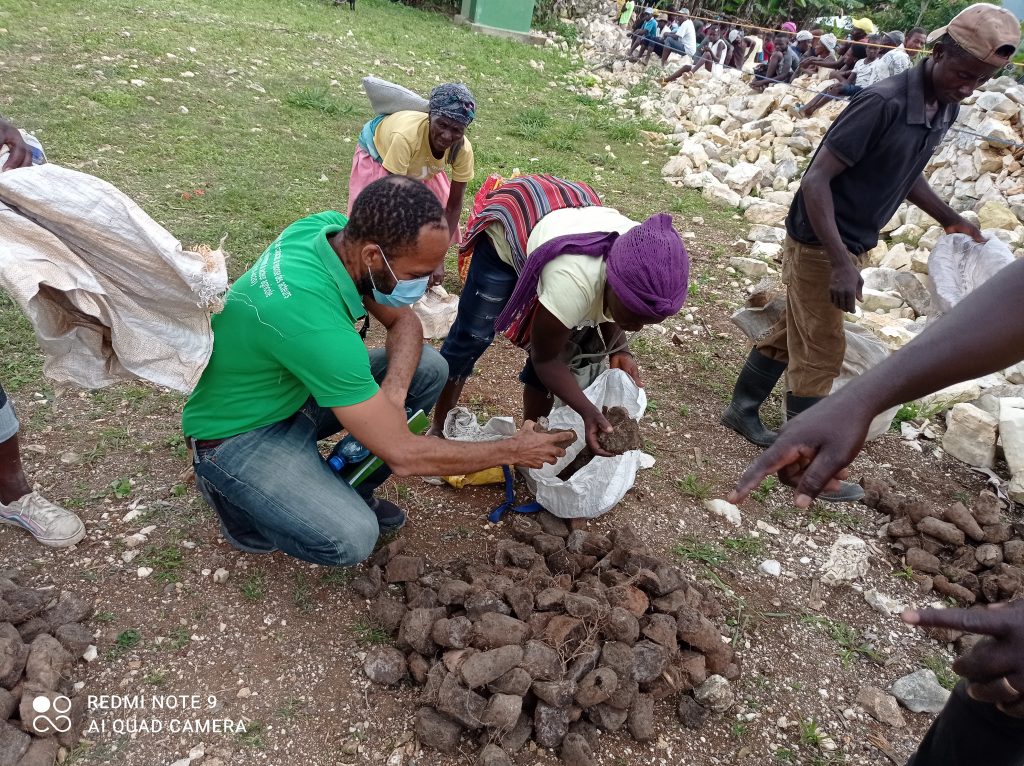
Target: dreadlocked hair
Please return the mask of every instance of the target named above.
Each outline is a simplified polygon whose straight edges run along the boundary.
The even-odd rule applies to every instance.
[[[345,231],[346,237],[356,241],[372,241],[389,253],[414,245],[423,226],[432,226],[448,229],[443,216],[443,210],[437,198],[425,184],[400,176],[393,175],[378,180],[366,186],[356,199]]]

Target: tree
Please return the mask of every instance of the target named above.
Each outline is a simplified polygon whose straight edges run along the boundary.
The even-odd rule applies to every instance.
[[[871,17],[880,30],[906,30],[919,25],[929,31],[945,25],[958,13],[972,3],[972,0],[891,0],[874,13]]]

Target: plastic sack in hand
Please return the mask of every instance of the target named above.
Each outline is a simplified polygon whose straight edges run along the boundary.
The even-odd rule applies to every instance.
[[[522,469],[528,485],[541,505],[554,515],[563,518],[595,518],[612,509],[633,486],[638,470],[654,466],[654,458],[638,449],[613,457],[595,457],[565,482],[557,476],[585,446],[584,424],[580,415],[566,405],[554,409],[548,418],[549,429],[573,429],[578,437],[558,462],[539,469]],[[632,418],[640,419],[646,410],[647,396],[623,370],[609,369],[600,375],[583,393],[597,408],[623,406]]]
[[[942,235],[934,247],[928,260],[929,286],[932,298],[932,311],[929,316],[929,322],[947,312],[968,294],[996,274],[1000,270],[1014,261],[1014,256],[1006,244],[987,231],[988,241],[983,244],[975,242],[970,236],[961,233]]]

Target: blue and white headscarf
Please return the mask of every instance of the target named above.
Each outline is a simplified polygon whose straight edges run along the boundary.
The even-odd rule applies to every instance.
[[[461,83],[445,83],[434,88],[431,92],[429,100],[429,114],[444,117],[467,126],[475,119],[476,102],[472,94],[466,85]]]

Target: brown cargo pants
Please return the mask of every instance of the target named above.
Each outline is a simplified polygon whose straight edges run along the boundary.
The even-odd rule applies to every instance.
[[[831,302],[829,288],[831,272],[830,259],[823,248],[800,243],[787,236],[784,243],[782,273],[782,282],[787,286],[787,307],[766,338],[757,344],[758,351],[773,359],[787,363],[788,390],[799,397],[826,397],[831,391],[833,381],[840,373],[845,353],[844,312]],[[862,264],[859,258],[850,255],[859,269]]]

